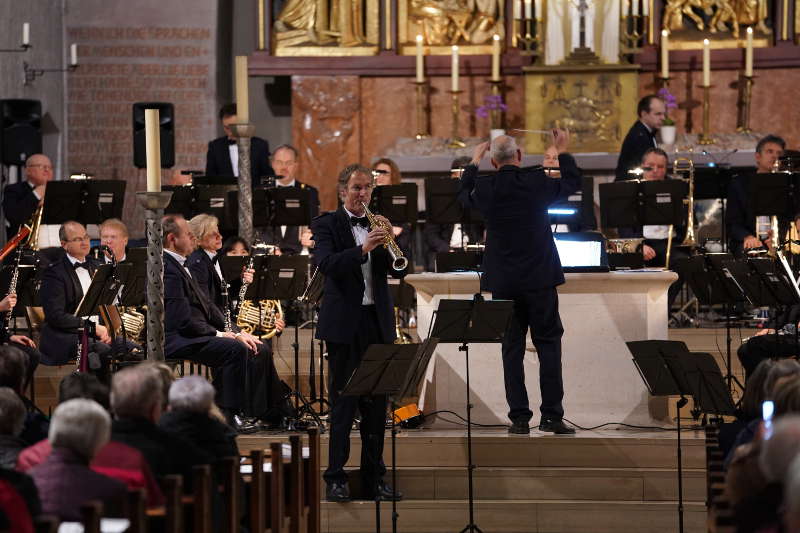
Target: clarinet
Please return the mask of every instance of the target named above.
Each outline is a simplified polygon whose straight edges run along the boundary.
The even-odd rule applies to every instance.
[[[18,282],[21,261],[23,252],[23,248],[19,248],[16,255],[13,273],[11,278],[7,295],[16,294],[16,290]],[[10,328],[14,310],[14,305],[9,310],[4,318],[4,326],[7,332]]]
[[[232,332],[232,322],[231,309],[229,299],[228,284],[223,275],[221,279],[222,294],[224,309],[224,327],[226,332]]]

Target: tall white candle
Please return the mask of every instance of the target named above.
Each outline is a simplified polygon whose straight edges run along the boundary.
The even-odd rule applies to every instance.
[[[522,15],[521,0],[513,0],[513,16],[515,20],[518,20],[522,18]]]
[[[494,34],[492,44],[492,68],[491,81],[500,81],[500,54],[501,52],[500,37],[498,34]]]
[[[536,0],[534,4],[535,15],[535,19],[541,21],[542,19],[542,5],[544,1],[545,0]]]
[[[248,77],[248,60],[247,56],[236,56],[235,61],[235,85],[237,113],[237,122],[241,124],[245,124],[249,123],[249,100]]]
[[[646,17],[649,15],[649,4],[651,0],[642,0],[642,15]]]
[[[454,93],[459,90],[459,49],[457,45],[453,45],[452,48],[451,80],[451,89]]]
[[[661,33],[661,78],[669,78],[669,33],[665,28]]]
[[[746,46],[745,57],[745,76],[749,77],[753,77],[753,31],[752,27],[748,27],[747,30]]]
[[[710,86],[710,43],[708,39],[704,39],[703,42],[703,82],[703,86]]]
[[[71,58],[70,63],[73,67],[74,66],[78,65],[77,45],[76,43],[72,43],[70,47],[70,56]]]
[[[639,14],[639,0],[632,0],[632,15],[634,16],[638,16]]]
[[[30,25],[28,22],[24,22],[23,25],[23,29],[22,44],[26,46],[30,44]]]
[[[416,35],[416,82],[424,82],[425,79],[424,74],[423,43],[423,35]]]
[[[146,163],[147,192],[161,192],[161,170],[160,137],[160,121],[158,109],[145,109]]]
[[[531,19],[532,17],[532,0],[524,0],[524,15],[525,19]]]

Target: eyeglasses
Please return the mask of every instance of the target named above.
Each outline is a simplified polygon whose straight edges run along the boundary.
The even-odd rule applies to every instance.
[[[53,166],[52,165],[40,164],[30,164],[32,165],[28,165],[27,168],[41,167],[42,168],[45,170],[53,170]]]
[[[85,235],[83,236],[75,237],[71,239],[69,239],[63,242],[87,242],[91,241],[89,235]]]

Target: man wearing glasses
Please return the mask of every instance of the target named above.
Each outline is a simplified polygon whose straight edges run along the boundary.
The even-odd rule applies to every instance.
[[[91,280],[98,264],[88,256],[90,249],[90,238],[84,226],[76,221],[68,221],[61,225],[58,233],[64,253],[63,257],[51,264],[44,272],[41,285],[40,296],[46,318],[41,331],[40,350],[42,354],[42,363],[48,365],[61,365],[76,357],[80,331],[83,327],[84,320],[74,315],[81,300],[91,284]],[[95,339],[89,338],[89,368],[103,380],[108,378],[108,361],[111,354],[111,339],[105,326],[98,323],[96,317],[92,317]]]
[[[53,179],[53,168],[50,159],[42,154],[34,154],[27,159],[25,167],[25,180],[7,186],[4,191],[2,205],[7,225],[7,234],[9,239],[18,232],[21,225],[29,222],[37,208],[44,203],[46,184]],[[59,246],[58,233],[58,225],[40,226],[39,243],[39,248]]]

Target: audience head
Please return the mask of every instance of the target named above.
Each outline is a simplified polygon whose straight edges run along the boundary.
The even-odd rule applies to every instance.
[[[182,410],[200,413],[208,413],[212,407],[215,395],[215,391],[212,385],[205,379],[199,376],[188,376],[176,380],[169,389],[169,408],[172,410]]]
[[[162,218],[163,232],[163,244],[164,248],[183,256],[188,257],[196,247],[196,240],[186,220],[181,215],[168,215]]]
[[[53,169],[51,161],[46,155],[40,154],[34,154],[27,159],[25,164],[26,180],[31,184],[35,186],[45,185],[45,184],[53,179]]]
[[[50,423],[48,439],[53,448],[67,448],[89,462],[96,454],[109,440],[110,436],[111,422],[109,414],[95,401],[82,398],[76,398],[57,405]]]
[[[4,386],[0,388],[0,435],[7,435],[16,437],[20,435],[23,429],[27,411],[22,401],[19,396],[15,391],[8,387]]]
[[[235,137],[230,126],[233,124],[237,123],[237,109],[235,103],[230,103],[222,106],[219,112],[219,116],[225,135],[230,139],[234,141]]]
[[[90,238],[84,226],[78,222],[74,221],[68,221],[63,223],[59,229],[59,237],[62,247],[66,253],[80,261],[84,261],[90,250]]]
[[[467,156],[460,156],[453,160],[450,166],[450,178],[460,178],[463,172],[464,167],[465,167],[471,163],[471,157]]]
[[[784,496],[784,531],[791,532],[800,531],[800,461],[796,457],[789,467],[787,474],[783,492]]]
[[[107,386],[100,382],[98,378],[92,374],[81,372],[74,372],[64,377],[59,384],[58,399],[59,403],[63,403],[69,400],[77,398],[83,398],[93,400],[108,410],[110,406],[109,390]]]
[[[20,349],[10,345],[0,345],[0,386],[10,388],[18,394],[22,394],[22,389],[26,378],[27,366],[27,357]]]
[[[756,146],[755,158],[758,173],[767,173],[771,172],[776,162],[782,155],[785,149],[785,141],[781,137],[770,134],[759,140]]]
[[[780,379],[772,391],[772,398],[774,402],[774,419],[788,414],[796,413],[800,413],[800,376],[794,375],[789,377]]]
[[[120,219],[112,218],[104,221],[99,227],[99,232],[101,244],[107,246],[112,250],[117,261],[122,261],[126,254],[126,248],[128,244],[129,234],[127,226]]]
[[[113,374],[110,401],[112,410],[117,418],[144,418],[154,423],[160,418],[164,401],[163,394],[164,382],[159,372],[151,365],[139,365],[125,368]]]
[[[190,230],[196,239],[198,247],[209,252],[217,252],[222,246],[222,237],[219,230],[217,217],[207,214],[198,214],[188,222]]]
[[[776,361],[772,359],[764,359],[758,364],[756,368],[747,380],[742,398],[741,407],[742,416],[747,421],[756,419],[761,416],[761,406],[765,398],[765,382],[770,371]]]
[[[514,138],[506,135],[500,135],[491,141],[490,153],[493,166],[498,168],[504,165],[509,165],[520,166],[522,158],[522,151],[518,146]]]
[[[171,386],[175,380],[175,376],[172,369],[166,364],[162,362],[146,360],[142,362],[139,366],[149,367],[155,370],[160,380],[161,386],[162,410],[166,409],[169,392]]]
[[[401,175],[399,167],[392,159],[386,158],[381,158],[374,162],[372,166],[373,172],[377,173],[375,177],[375,184],[378,186],[393,185],[397,185],[401,183]]]
[[[800,450],[800,414],[791,414],[776,419],[773,424],[772,434],[769,438],[762,441],[758,459],[759,469],[768,483],[783,483],[788,472],[790,466]]]
[[[637,113],[639,120],[647,126],[651,130],[655,130],[661,127],[666,116],[666,106],[664,101],[656,95],[652,94],[644,97],[640,100],[637,106]]]
[[[246,239],[238,236],[232,236],[225,240],[221,253],[223,256],[249,256],[251,253],[251,248]]]
[[[782,359],[774,362],[770,368],[764,382],[764,399],[774,399],[774,392],[781,382],[786,381],[800,375],[800,363],[793,359]]]
[[[338,179],[338,188],[341,200],[345,208],[353,214],[361,217],[364,213],[361,203],[368,204],[370,200],[373,188],[372,174],[370,169],[359,164],[351,164],[344,168],[340,173]]]
[[[299,165],[299,153],[296,148],[288,144],[284,144],[277,147],[274,151],[271,157],[271,165],[276,175],[281,178],[277,181],[282,185],[290,185],[296,178]]]
[[[644,170],[642,178],[648,181],[656,181],[665,179],[668,165],[668,154],[662,149],[653,147],[646,150],[642,158],[641,165]]]

